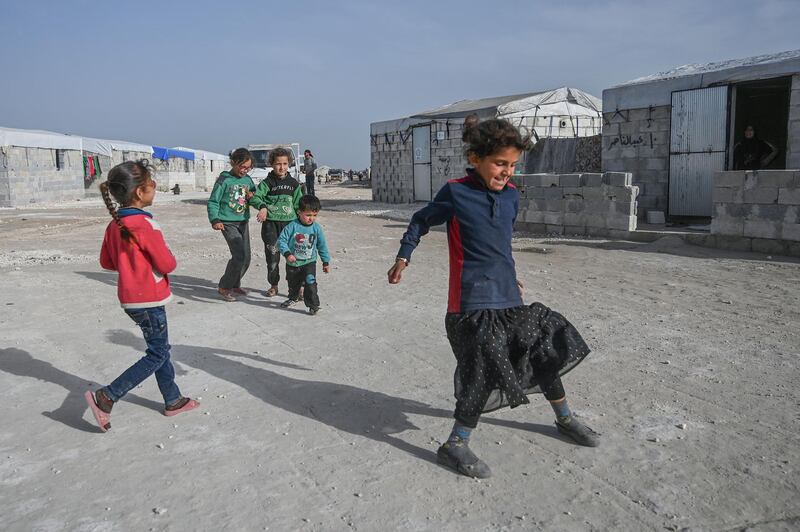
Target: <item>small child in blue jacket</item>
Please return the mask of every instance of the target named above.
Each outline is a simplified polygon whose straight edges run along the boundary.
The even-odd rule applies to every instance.
[[[322,228],[315,220],[321,208],[320,200],[314,195],[305,195],[300,198],[297,210],[297,219],[288,223],[281,233],[278,240],[278,248],[287,261],[287,279],[289,286],[288,298],[280,307],[287,308],[299,301],[301,287],[304,287],[303,294],[303,300],[311,315],[318,314],[320,307],[316,278],[316,264],[319,256],[323,264],[322,268],[324,273],[330,273],[330,256],[326,240]]]

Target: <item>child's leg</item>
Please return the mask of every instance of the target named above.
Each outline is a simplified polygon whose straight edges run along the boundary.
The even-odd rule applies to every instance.
[[[320,305],[318,294],[318,287],[316,277],[316,263],[311,263],[301,268],[303,271],[303,287],[304,285],[303,297],[306,307],[313,309],[319,309]]]
[[[167,337],[167,326],[166,315],[163,306],[143,309],[129,309],[125,311],[142,330],[147,344],[146,355],[128,369],[104,389],[106,395],[115,402],[121,399],[124,395],[162,367],[169,359],[169,345]],[[174,381],[174,369],[169,380],[165,374],[163,383],[160,379],[158,383],[166,402],[173,401],[180,397],[180,392]]]
[[[292,266],[286,268],[286,273],[289,290],[288,296],[289,300],[297,301],[299,298],[300,287],[302,286],[304,275],[304,267],[290,267]]]
[[[545,397],[549,402],[556,416],[556,425],[559,431],[573,439],[577,444],[594,447],[599,445],[599,435],[586,425],[574,418],[568,405],[564,388],[560,377],[556,378],[545,383],[540,383],[540,387],[543,392]]]
[[[231,253],[231,259],[228,261],[225,272],[219,282],[219,287],[225,289],[230,289],[239,286],[243,270],[246,271],[245,260],[249,265],[249,240],[247,253],[245,250],[245,245],[242,233],[236,223],[225,223],[222,232]]]
[[[279,269],[280,259],[280,253],[277,246],[277,241],[280,234],[279,222],[271,220],[265,220],[262,225],[261,233],[262,239],[264,243],[267,267],[267,279],[270,286],[277,286],[280,280],[280,273]]]
[[[251,261],[251,251],[249,231],[249,222],[246,220],[240,224],[240,231],[242,235],[243,249],[243,258],[242,265],[238,281],[234,288],[241,288],[241,281],[248,269]]]

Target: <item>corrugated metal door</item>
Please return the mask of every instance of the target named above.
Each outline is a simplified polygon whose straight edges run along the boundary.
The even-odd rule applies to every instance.
[[[416,126],[412,130],[413,169],[414,191],[414,197],[415,201],[430,201],[432,197],[431,168],[431,150],[430,146],[431,126]]]
[[[728,112],[728,86],[672,92],[671,131],[669,183],[669,213],[673,215],[694,216],[712,216],[712,193],[714,172],[724,170],[726,155]]]

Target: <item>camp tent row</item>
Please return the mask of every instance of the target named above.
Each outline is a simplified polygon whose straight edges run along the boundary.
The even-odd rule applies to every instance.
[[[126,141],[70,135],[49,131],[0,127],[0,208],[38,202],[77,199],[98,194],[97,186],[106,172],[113,166],[127,160],[148,159],[157,169],[159,188],[166,189],[178,184],[182,190],[207,189],[221,171],[227,168],[228,157],[222,154],[184,147],[168,148]]]

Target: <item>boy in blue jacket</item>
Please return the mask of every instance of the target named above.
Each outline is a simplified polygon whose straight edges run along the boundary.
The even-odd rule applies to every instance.
[[[300,198],[297,210],[297,219],[288,223],[279,236],[278,245],[280,252],[287,259],[287,279],[289,286],[289,293],[288,298],[280,307],[287,308],[299,301],[301,287],[304,287],[303,294],[303,299],[311,315],[317,314],[320,309],[316,278],[316,264],[319,256],[323,263],[323,272],[327,274],[330,270],[330,256],[326,240],[322,228],[315,220],[321,208],[319,199],[312,195],[305,195]]]

